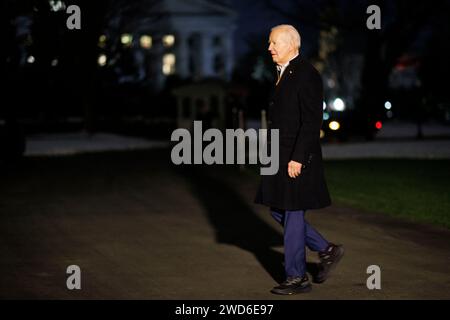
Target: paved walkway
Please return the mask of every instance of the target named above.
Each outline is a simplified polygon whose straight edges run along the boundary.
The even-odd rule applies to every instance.
[[[134,137],[129,137],[108,133],[103,133],[89,134],[82,132],[74,132],[72,133],[42,134],[37,134],[27,137],[25,156],[52,156],[71,155],[85,153],[112,151],[137,150],[167,147],[170,142],[162,141],[150,141],[146,139]]]
[[[109,151],[144,150],[165,148],[170,145],[170,141],[154,141],[133,137],[128,137],[107,133],[98,133],[93,135],[89,135],[82,133],[71,133],[67,134],[48,134],[36,135],[29,137],[27,141],[26,156],[56,156]],[[324,159],[351,159],[374,158],[400,158],[423,159],[450,159],[450,139],[422,140],[390,140],[382,139],[377,141],[367,142],[327,143],[323,144],[323,151]]]
[[[266,209],[252,203],[258,179],[248,172],[238,172],[229,167],[197,167],[181,168],[170,165],[168,150],[146,151],[107,153],[57,158],[26,158],[23,164],[10,171],[1,173],[0,186],[0,298],[113,299],[417,299],[450,299],[450,230],[405,223],[335,206],[307,214],[309,219],[328,239],[346,245],[346,255],[332,278],[323,284],[314,286],[310,294],[288,297],[270,295],[269,290],[282,276],[282,230],[270,219]],[[82,273],[82,290],[70,292],[66,287],[66,267],[73,264],[80,266]],[[366,268],[371,265],[381,266],[382,290],[371,291],[366,288]],[[310,253],[308,259],[312,264],[317,258]]]

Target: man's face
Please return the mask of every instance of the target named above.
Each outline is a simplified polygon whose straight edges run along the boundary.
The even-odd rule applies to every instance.
[[[292,56],[294,56],[296,51],[292,41],[290,41],[289,36],[282,30],[276,29],[271,32],[269,39],[269,45],[268,50],[271,54],[273,61],[277,64],[281,65],[287,63]]]

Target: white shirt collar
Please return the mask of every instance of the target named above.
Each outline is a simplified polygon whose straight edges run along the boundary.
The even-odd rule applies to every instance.
[[[287,67],[290,63],[290,61],[291,61],[296,58],[299,54],[297,53],[294,57],[289,60],[286,64],[282,65],[278,65],[276,66],[278,71],[279,73],[280,71],[280,78],[282,74]]]

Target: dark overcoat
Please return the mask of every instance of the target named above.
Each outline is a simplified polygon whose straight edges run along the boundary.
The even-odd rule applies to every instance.
[[[270,98],[268,110],[268,129],[279,129],[279,171],[274,175],[262,175],[255,202],[261,204],[283,210],[298,210],[317,209],[329,206],[331,202],[327,186],[325,181],[320,142],[320,131],[323,119],[323,88],[321,76],[313,66],[299,55],[291,61],[284,71],[278,84],[274,88]],[[303,165],[301,173],[297,178],[290,178],[288,174],[288,163],[292,160],[297,161]],[[273,143],[269,134],[268,143]]]

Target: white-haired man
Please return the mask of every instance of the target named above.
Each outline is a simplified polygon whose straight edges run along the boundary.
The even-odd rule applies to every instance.
[[[330,273],[334,269],[344,253],[343,247],[329,242],[304,220],[306,210],[323,208],[330,205],[331,203],[324,175],[320,142],[320,132],[323,116],[323,90],[321,76],[315,68],[299,55],[301,38],[297,30],[292,25],[279,25],[271,29],[268,49],[277,68],[277,80],[269,103],[268,116],[268,129],[279,129],[279,153],[280,169],[277,174],[270,176],[262,176],[255,202],[268,206],[274,219],[284,227],[284,251],[286,280],[271,290],[272,293],[284,295],[309,292],[312,287],[306,272],[306,245],[310,250],[318,252],[321,263],[315,281],[320,283],[326,280]],[[269,136],[268,143],[272,143]]]

